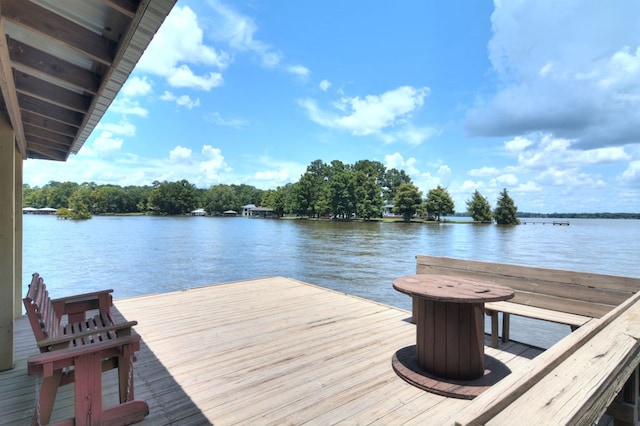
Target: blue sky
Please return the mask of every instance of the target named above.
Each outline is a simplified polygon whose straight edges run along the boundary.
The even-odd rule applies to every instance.
[[[72,155],[66,163],[26,160],[24,182],[39,187],[52,180],[137,185],[186,179],[203,189],[221,183],[244,183],[268,190],[297,180],[313,160],[353,162],[367,158],[406,171],[423,192],[440,185],[447,188],[460,212],[476,188],[494,205],[500,191],[506,187],[521,212],[640,212],[640,2],[622,0],[450,1],[373,1],[179,0],[111,107],[78,155]]]

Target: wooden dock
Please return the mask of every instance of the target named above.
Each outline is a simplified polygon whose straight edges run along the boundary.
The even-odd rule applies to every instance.
[[[522,219],[520,224],[531,224],[533,225],[540,224],[544,225],[549,224],[556,226],[556,225],[561,226],[569,226],[571,222],[567,221],[548,221],[528,220]]]
[[[415,344],[415,326],[409,322],[410,312],[285,278],[275,277],[197,288],[184,291],[117,300],[114,307],[123,318],[140,322],[136,330],[143,338],[135,369],[136,398],[145,400],[151,407],[143,425],[318,424],[452,424],[457,413],[472,401],[440,396],[423,391],[403,381],[392,371],[391,358],[398,349]],[[33,414],[37,381],[26,374],[26,357],[37,352],[34,339],[25,317],[16,322],[16,368],[0,374],[0,425],[28,425]],[[513,371],[523,371],[540,350],[511,342],[496,349],[486,348],[487,354],[505,363]],[[73,384],[60,389],[52,420],[64,419],[73,415]],[[113,371],[104,374],[105,407],[117,402],[117,378]]]

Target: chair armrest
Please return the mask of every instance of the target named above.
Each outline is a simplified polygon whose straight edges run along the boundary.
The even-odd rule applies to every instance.
[[[67,344],[73,340],[85,337],[113,331],[117,332],[124,330],[128,330],[128,332],[118,338],[131,335],[131,328],[137,324],[137,321],[130,321],[128,322],[115,324],[103,327],[88,330],[81,332],[68,334],[53,338],[44,339],[36,342],[39,348],[54,347],[59,346],[66,343]],[[56,352],[66,349],[53,350]],[[85,346],[93,346],[94,344]]]
[[[61,316],[65,314],[72,315],[85,312],[91,310],[98,309],[102,313],[107,313],[112,305],[112,289],[98,291],[75,295],[51,300],[55,311]]]
[[[93,354],[97,352],[110,353],[117,353],[126,356],[133,352],[139,350],[140,335],[130,335],[94,344],[81,346],[33,355],[28,358],[28,374],[33,375],[41,373],[46,377],[52,376],[54,370],[58,370],[73,365],[75,359],[79,357]]]

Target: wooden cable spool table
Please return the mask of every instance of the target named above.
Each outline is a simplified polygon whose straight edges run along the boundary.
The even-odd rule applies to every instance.
[[[423,388],[448,395],[450,393],[437,390],[442,386],[431,386],[431,382],[471,381],[481,379],[486,375],[484,345],[484,302],[506,300],[514,297],[514,291],[510,288],[477,279],[431,274],[420,274],[401,277],[393,281],[394,288],[413,297],[416,331],[415,361],[419,370],[417,374],[427,375],[426,384],[422,383],[415,371],[403,374],[402,369],[396,368],[397,353],[394,359],[394,368],[404,379]],[[451,396],[466,396],[455,394]]]

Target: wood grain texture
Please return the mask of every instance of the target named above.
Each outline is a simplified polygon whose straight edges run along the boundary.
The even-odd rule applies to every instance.
[[[135,330],[142,336],[134,370],[136,398],[146,401],[151,411],[141,425],[258,424],[262,425],[301,424],[452,424],[456,415],[471,401],[448,398],[423,391],[401,380],[392,369],[391,358],[398,349],[415,343],[415,326],[407,321],[410,312],[285,278],[275,277],[197,288],[168,294],[150,295],[114,301],[116,321],[138,320]],[[35,378],[26,375],[26,356],[34,353],[34,339],[25,316],[16,322],[16,369],[0,374],[0,425],[28,425],[35,398]],[[507,364],[512,371],[523,371],[540,350],[509,342],[499,350],[485,348],[488,354]],[[73,388],[67,385],[59,390],[52,416],[52,420],[73,417]],[[102,374],[104,409],[118,403],[117,371]]]

